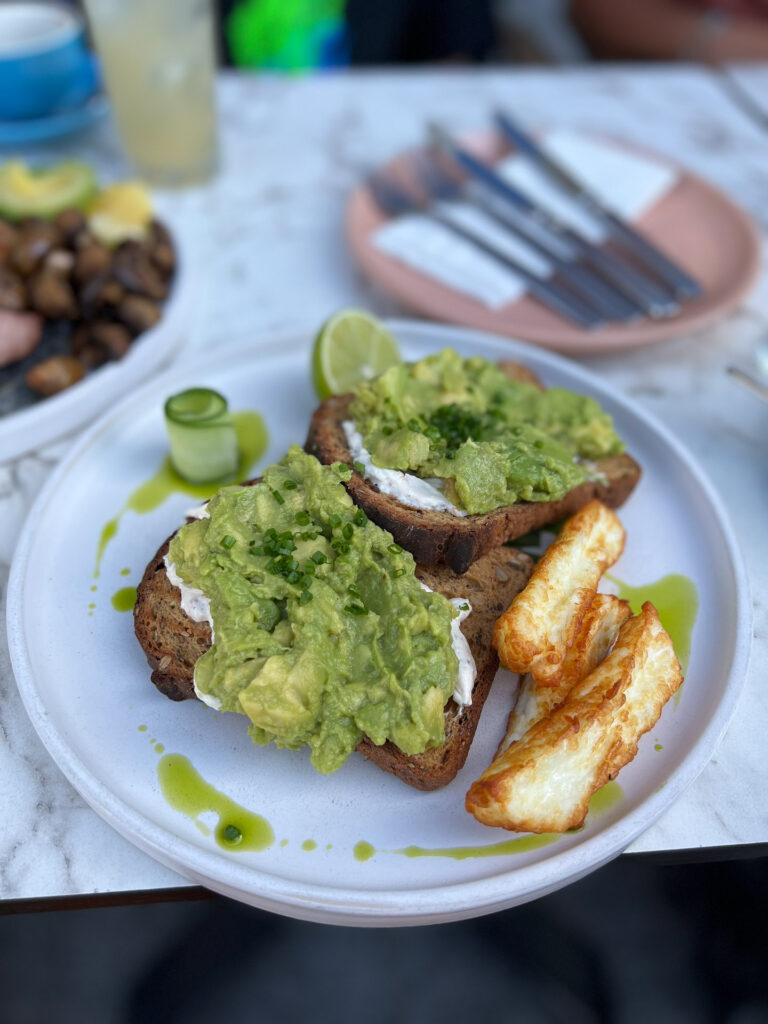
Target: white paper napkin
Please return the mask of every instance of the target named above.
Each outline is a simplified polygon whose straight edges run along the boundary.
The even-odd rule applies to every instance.
[[[393,219],[373,234],[372,242],[376,247],[411,267],[496,309],[514,301],[525,292],[525,284],[515,273],[484,254],[446,228],[418,213]],[[597,193],[614,213],[627,220],[635,220],[666,194],[676,181],[677,175],[673,168],[616,146],[564,129],[550,132],[543,140],[543,147],[588,188]],[[592,240],[599,241],[603,236],[602,227],[561,191],[531,162],[521,155],[513,154],[496,164],[497,171],[534,201]],[[550,268],[545,259],[482,211],[466,202],[440,203],[441,211],[472,228],[538,276],[547,276]]]

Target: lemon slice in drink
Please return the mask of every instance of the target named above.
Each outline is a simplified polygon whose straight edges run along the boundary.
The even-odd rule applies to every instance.
[[[102,190],[98,193],[89,207],[88,222],[92,233],[106,246],[115,246],[128,239],[140,239],[145,236],[153,216],[152,204],[147,189],[139,183],[128,181],[117,183]]]
[[[315,341],[312,358],[313,383],[318,396],[323,399],[335,394],[344,394],[352,390],[360,382],[378,375],[401,361],[401,355],[396,341],[382,323],[370,314],[359,310],[344,310],[334,315],[323,325]]]

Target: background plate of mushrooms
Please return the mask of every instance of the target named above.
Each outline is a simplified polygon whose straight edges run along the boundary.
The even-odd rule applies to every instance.
[[[141,185],[127,181],[98,190],[92,171],[86,165],[69,163],[35,172],[16,162],[0,166],[0,460],[10,459],[82,426],[111,401],[164,364],[184,337],[195,293],[177,232],[155,216],[149,195]]]

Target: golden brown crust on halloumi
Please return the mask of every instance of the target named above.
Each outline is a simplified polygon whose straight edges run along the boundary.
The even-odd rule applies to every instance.
[[[625,535],[623,527],[615,514],[599,501],[593,500],[568,520],[535,568],[528,584],[498,621],[494,633],[494,643],[502,666],[520,674],[530,673],[537,686],[557,686],[561,680],[566,652],[574,645],[582,620],[594,599],[601,576],[618,558],[623,550]]]
[[[563,675],[557,686],[537,686],[530,674],[523,677],[515,706],[510,713],[505,734],[496,753],[496,758],[513,743],[520,739],[532,726],[565,700],[571,690],[580,680],[589,675],[608,654],[616,641],[620,628],[631,615],[630,603],[613,595],[597,593],[583,619],[573,645],[566,653],[563,663]]]
[[[582,824],[592,795],[636,755],[639,738],[657,722],[665,702],[680,686],[683,676],[669,636],[663,628],[655,608],[646,601],[640,614],[629,619],[622,627],[612,653],[578,684],[558,708],[530,728],[523,738],[504,751],[471,787],[466,798],[466,807],[480,822],[514,831],[537,832],[562,832]]]

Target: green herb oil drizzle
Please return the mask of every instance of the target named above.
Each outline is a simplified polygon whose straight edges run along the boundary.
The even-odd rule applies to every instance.
[[[219,821],[214,833],[215,840],[221,848],[231,851],[262,851],[274,844],[275,838],[272,828],[265,818],[246,809],[216,789],[200,776],[188,758],[181,754],[165,754],[158,763],[157,773],[163,795],[171,807],[190,818],[204,835],[210,835],[208,827],[199,819],[202,814],[212,812],[218,815]]]
[[[668,575],[655,582],[638,585],[630,585],[606,573],[606,577],[618,587],[618,597],[628,600],[634,614],[639,613],[643,603],[648,600],[655,606],[662,624],[671,637],[675,651],[679,659],[684,673],[686,673],[690,657],[692,632],[697,617],[699,604],[698,593],[694,582],[686,576],[679,574]]]

